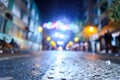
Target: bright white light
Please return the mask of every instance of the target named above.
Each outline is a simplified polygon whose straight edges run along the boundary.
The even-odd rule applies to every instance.
[[[70,29],[70,25],[68,23],[64,23],[60,21],[58,21],[54,23],[52,22],[44,23],[43,26],[45,28],[50,29],[57,28],[55,29],[65,30],[69,30]]]
[[[59,45],[63,45],[65,43],[62,41],[57,41],[58,46]]]
[[[64,34],[63,34],[56,32],[55,32],[54,36],[57,37],[61,38],[62,39],[65,37]]]
[[[61,39],[65,37],[64,36],[63,34],[59,34],[61,35],[59,36]]]
[[[66,25],[64,25],[59,28],[62,30],[66,30]]]
[[[94,31],[94,27],[92,26],[91,25],[89,29],[91,32]]]
[[[57,31],[55,34],[55,37],[58,37],[59,35],[59,33]]]

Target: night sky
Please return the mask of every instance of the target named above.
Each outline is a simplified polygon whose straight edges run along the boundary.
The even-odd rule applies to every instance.
[[[42,23],[50,21],[56,21],[62,19],[66,19],[70,21],[70,22],[75,20],[79,18],[80,19],[81,18],[83,9],[82,10],[83,4],[83,0],[35,0],[36,4],[37,4],[39,9],[40,9],[40,12],[42,16]]]

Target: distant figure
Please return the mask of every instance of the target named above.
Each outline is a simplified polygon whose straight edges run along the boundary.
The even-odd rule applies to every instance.
[[[11,46],[12,44],[13,48],[19,48],[19,46],[15,41],[13,38],[10,43]]]
[[[106,52],[107,54],[109,49],[112,50],[112,43],[111,43],[113,39],[113,38],[110,32],[107,30],[104,36],[104,38],[106,46]]]
[[[120,32],[118,36],[117,35],[118,45],[117,43],[119,51],[120,53]]]
[[[119,35],[118,34],[117,38],[120,43],[120,32]]]

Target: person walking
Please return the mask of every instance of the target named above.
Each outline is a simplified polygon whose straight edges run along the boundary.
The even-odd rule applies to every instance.
[[[117,35],[118,45],[118,51],[120,54],[120,32],[118,36]]]
[[[104,38],[106,46],[106,53],[108,53],[109,49],[112,51],[112,42],[113,38],[110,32],[109,33],[108,29],[104,35]]]

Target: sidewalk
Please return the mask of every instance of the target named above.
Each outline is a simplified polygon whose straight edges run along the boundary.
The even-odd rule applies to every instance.
[[[104,52],[106,51],[100,51],[102,52],[97,52],[98,55],[101,55],[111,57],[120,57],[120,52],[113,53],[109,51],[109,53]]]
[[[0,51],[0,61],[14,58],[27,57],[31,55],[26,54],[31,52],[28,50],[15,50],[17,51],[11,50],[3,50],[5,51],[1,50]]]

